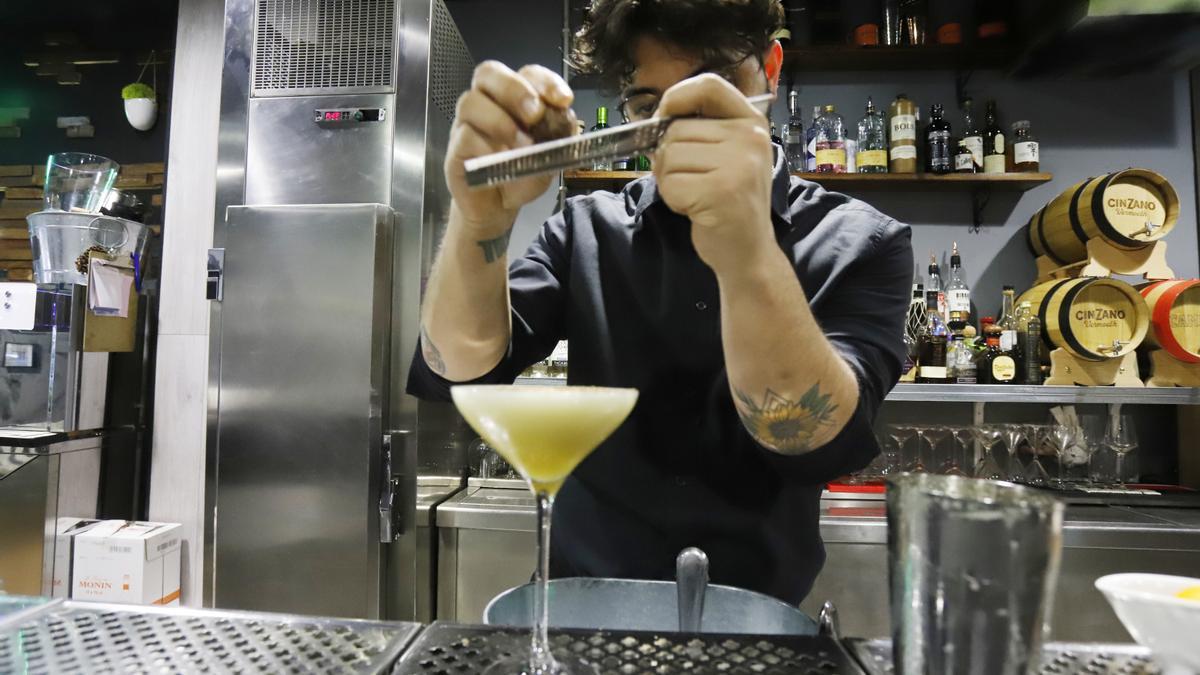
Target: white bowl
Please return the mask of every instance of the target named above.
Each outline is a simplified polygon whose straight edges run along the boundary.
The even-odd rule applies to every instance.
[[[1200,672],[1200,601],[1175,598],[1175,594],[1187,587],[1200,585],[1200,578],[1140,573],[1124,573],[1104,576],[1096,580],[1095,587],[1104,594],[1124,626],[1139,644],[1151,650],[1157,660],[1171,672]]]

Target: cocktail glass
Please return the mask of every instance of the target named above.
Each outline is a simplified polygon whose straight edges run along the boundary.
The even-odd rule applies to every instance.
[[[1000,425],[994,424],[982,424],[972,427],[973,431],[982,448],[982,457],[973,472],[975,478],[994,480],[1005,480],[1007,476],[996,461],[993,455],[993,447],[1001,441],[1003,433]]]
[[[533,628],[530,652],[494,663],[485,671],[490,675],[550,675],[596,672],[587,662],[577,659],[556,659],[551,652],[548,635],[547,589],[551,516],[554,497],[567,477],[581,461],[622,424],[635,405],[638,395],[637,389],[586,387],[556,387],[500,385],[465,385],[450,388],[454,403],[467,422],[526,479],[537,500],[538,528],[537,574],[535,580]]]

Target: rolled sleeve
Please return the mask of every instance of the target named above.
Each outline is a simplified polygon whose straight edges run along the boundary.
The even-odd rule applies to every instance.
[[[768,462],[780,470],[802,475],[809,481],[825,482],[866,467],[880,451],[872,426],[880,406],[899,378],[904,358],[903,333],[911,275],[912,253],[909,228],[890,221],[890,227],[882,228],[871,254],[857,260],[822,301],[816,317],[830,343],[855,374],[859,390],[856,409],[837,436],[827,444],[803,455],[783,455],[763,449],[769,456]]]
[[[526,368],[549,355],[558,341],[566,335],[564,323],[570,246],[569,223],[561,212],[546,221],[524,255],[511,263],[508,271],[510,303],[512,310],[512,333],[507,353],[492,370],[479,378],[464,382],[450,381],[434,372],[424,360],[419,344],[413,357],[407,384],[408,393],[424,400],[450,401],[450,387],[459,384],[496,384],[511,383]]]

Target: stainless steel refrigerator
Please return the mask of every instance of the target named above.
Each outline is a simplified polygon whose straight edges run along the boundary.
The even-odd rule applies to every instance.
[[[457,417],[443,406],[420,405],[403,390],[416,344],[420,293],[450,203],[441,170],[456,100],[469,84],[474,64],[443,0],[227,0],[214,249],[209,252],[207,293],[211,301],[207,444],[204,604],[208,606],[357,617],[426,618],[417,606],[431,581],[418,575],[416,519],[417,482],[452,490],[463,475],[464,455],[452,433]]]

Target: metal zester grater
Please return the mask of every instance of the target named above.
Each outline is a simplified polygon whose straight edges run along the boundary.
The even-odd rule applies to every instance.
[[[607,129],[554,140],[471,159],[464,163],[467,183],[471,186],[493,185],[531,176],[587,166],[599,161],[611,160],[654,149],[669,125],[679,117],[664,117],[629,123]],[[748,102],[756,106],[771,102],[775,96],[769,93],[747,98]]]

